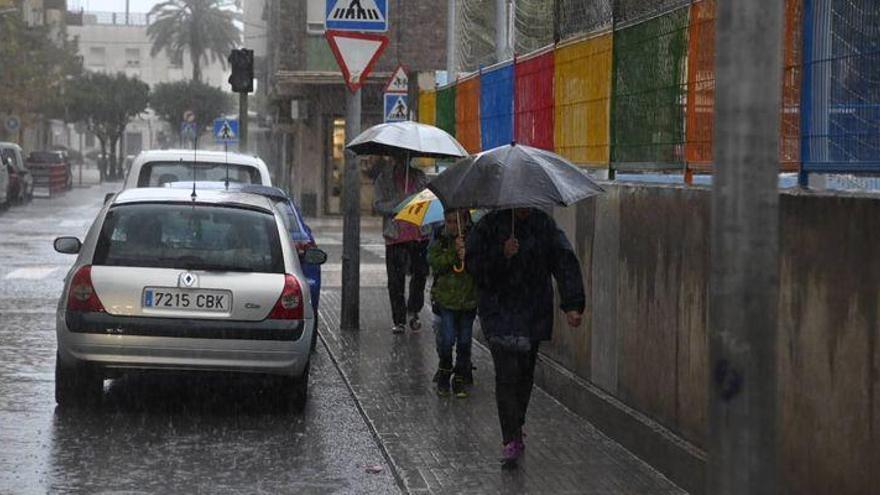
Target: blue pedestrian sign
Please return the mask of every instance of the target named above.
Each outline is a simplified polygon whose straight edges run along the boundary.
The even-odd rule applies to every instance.
[[[213,121],[213,134],[217,143],[235,143],[239,141],[239,122],[235,119],[218,118]]]
[[[326,15],[325,24],[327,30],[352,31],[363,31],[384,32],[388,31],[388,0],[326,0]]]
[[[385,122],[396,122],[408,120],[409,113],[408,104],[408,95],[404,94],[385,93],[384,98],[384,108]]]

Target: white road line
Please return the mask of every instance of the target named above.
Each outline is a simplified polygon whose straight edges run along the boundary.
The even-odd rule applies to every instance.
[[[36,280],[40,280],[46,278],[58,269],[57,267],[28,267],[17,269],[7,274],[4,278],[7,280],[15,279]]]

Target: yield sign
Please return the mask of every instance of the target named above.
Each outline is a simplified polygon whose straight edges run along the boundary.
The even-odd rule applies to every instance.
[[[353,92],[357,91],[364,83],[372,68],[388,44],[387,36],[327,30],[325,35],[341,69],[348,88]]]

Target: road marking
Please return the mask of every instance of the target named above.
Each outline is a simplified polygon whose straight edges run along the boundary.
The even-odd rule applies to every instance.
[[[4,278],[7,280],[15,279],[36,280],[44,279],[57,270],[57,267],[27,267],[17,269],[7,274]]]

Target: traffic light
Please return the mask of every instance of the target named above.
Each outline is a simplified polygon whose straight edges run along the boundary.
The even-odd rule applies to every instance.
[[[234,92],[241,93],[248,93],[253,92],[253,81],[254,77],[253,60],[253,50],[244,49],[233,49],[228,58],[232,71],[228,81],[231,85]]]

